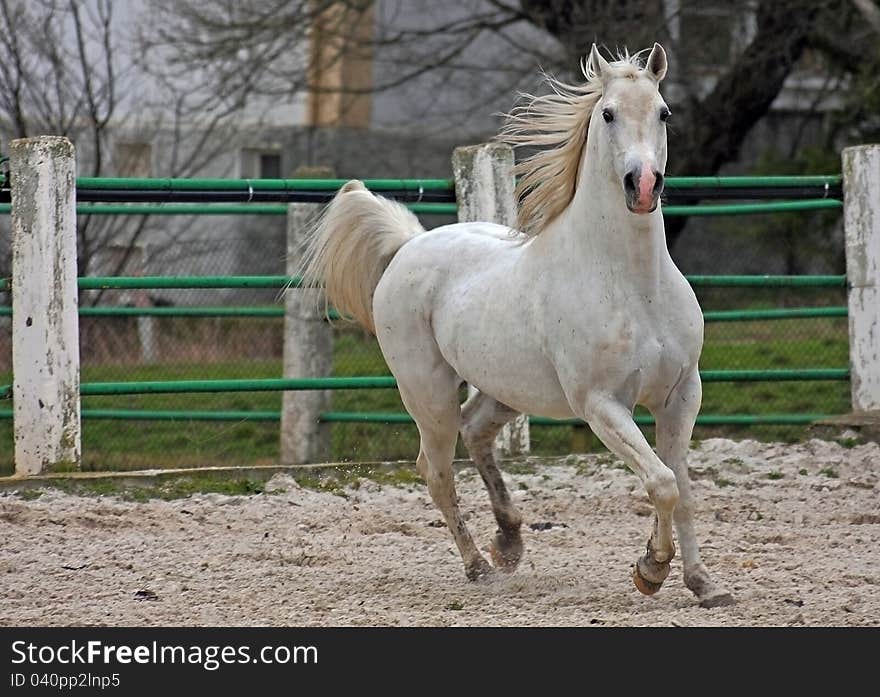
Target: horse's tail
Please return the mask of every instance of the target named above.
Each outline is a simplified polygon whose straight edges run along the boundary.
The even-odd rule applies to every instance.
[[[340,190],[323,212],[310,236],[301,277],[304,285],[322,285],[325,289],[326,298],[341,314],[350,316],[375,334],[372,306],[373,295],[379,281],[396,252],[410,239],[424,230],[415,215],[400,203],[374,195],[358,180],[350,180]]]

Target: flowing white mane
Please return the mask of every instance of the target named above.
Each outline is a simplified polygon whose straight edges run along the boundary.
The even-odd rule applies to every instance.
[[[497,139],[514,147],[537,147],[544,148],[515,165],[515,174],[519,177],[516,192],[519,203],[517,228],[528,236],[537,235],[566,208],[574,196],[582,150],[585,144],[592,110],[602,95],[603,84],[588,61],[581,60],[581,70],[587,82],[579,85],[567,84],[545,73],[544,78],[552,93],[540,96],[519,93],[523,103],[516,105],[506,117],[506,122]],[[635,77],[642,68],[639,52],[631,56],[626,52],[609,65],[615,72],[614,77]]]

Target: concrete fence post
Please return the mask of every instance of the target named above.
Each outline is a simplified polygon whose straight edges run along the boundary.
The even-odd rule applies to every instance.
[[[517,209],[515,194],[514,157],[512,147],[497,142],[456,148],[453,153],[452,160],[458,206],[458,218],[460,222],[486,221],[514,227],[516,223]],[[528,415],[521,415],[504,427],[498,437],[496,444],[503,453],[510,455],[528,454],[530,448]],[[468,387],[471,394],[476,390],[472,387]]]
[[[283,372],[285,378],[312,377],[326,377],[332,374],[333,331],[325,319],[320,289],[290,288],[285,293]],[[287,391],[283,393],[281,425],[281,463],[291,465],[328,461],[330,453],[330,425],[319,423],[319,414],[330,408],[330,390],[318,391]],[[306,250],[307,234],[322,209],[320,204],[296,203],[288,205],[287,226],[287,275],[292,276],[300,271]]]
[[[75,201],[75,158],[73,144],[65,137],[45,136],[36,138],[14,140],[10,143],[11,211],[13,257],[12,296],[13,319],[12,340],[15,460],[16,475],[25,476],[55,470],[79,469],[81,461],[80,376]]]
[[[874,144],[846,148],[843,152],[844,223],[847,278],[852,409],[856,413],[880,410],[880,145]]]

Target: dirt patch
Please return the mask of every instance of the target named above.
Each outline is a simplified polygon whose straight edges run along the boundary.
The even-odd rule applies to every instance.
[[[50,489],[37,498],[9,492],[0,495],[3,540],[0,549],[0,577],[3,581],[1,625],[518,625],[827,625],[880,625],[880,446],[814,441],[793,445],[710,439],[693,448],[690,459],[697,502],[697,530],[706,564],[737,598],[736,606],[704,611],[683,584],[678,557],[663,589],[651,599],[638,594],[630,579],[631,569],[650,532],[652,510],[638,479],[608,454],[529,460],[504,476],[524,517],[525,556],[517,572],[490,584],[468,584],[452,541],[422,484],[380,484],[366,479],[331,492],[303,488],[288,476],[276,476],[258,496],[199,494],[176,500],[125,501],[111,496],[77,496]],[[471,469],[457,474],[459,497],[476,539],[488,542],[495,529],[482,483]]]

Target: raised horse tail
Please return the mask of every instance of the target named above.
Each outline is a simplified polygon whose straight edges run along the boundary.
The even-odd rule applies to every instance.
[[[410,239],[424,230],[415,215],[400,203],[372,194],[360,180],[349,180],[338,192],[326,208],[310,235],[301,276],[304,285],[324,286],[327,301],[341,313],[350,317],[375,334],[372,305],[373,295],[379,281],[396,252]]]

